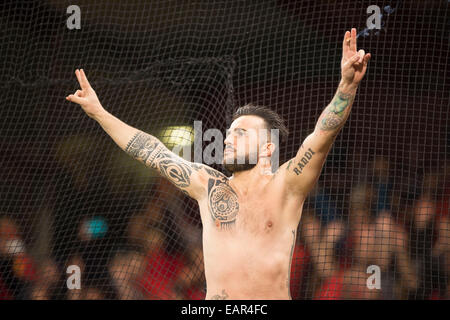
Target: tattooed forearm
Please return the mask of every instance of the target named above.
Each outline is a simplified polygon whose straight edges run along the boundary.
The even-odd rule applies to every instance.
[[[320,129],[324,131],[331,131],[338,130],[345,122],[350,112],[351,106],[355,98],[356,90],[353,90],[349,93],[344,93],[339,87],[331,103],[327,107],[322,114],[318,124]]]
[[[222,290],[222,294],[220,295],[215,295],[211,297],[211,300],[226,300],[228,297],[228,295],[225,290]]]
[[[190,177],[192,170],[198,167],[192,167],[189,163],[185,163],[183,159],[178,157],[167,149],[157,138],[143,132],[138,132],[128,143],[125,151],[134,158],[144,163],[145,165],[157,170],[161,175],[169,180],[176,186],[180,188],[185,188],[191,186]]]
[[[157,155],[161,152],[164,147],[160,141],[154,137],[148,134],[139,131],[128,143],[124,151],[137,160],[143,162],[146,166],[150,166],[156,170],[156,163],[154,160]]]
[[[305,167],[313,157],[315,154],[315,152],[310,148],[308,148],[308,149],[298,163],[294,166],[293,165],[293,170],[296,175],[300,175]],[[286,169],[289,170],[293,161],[294,160],[291,160],[288,165]]]

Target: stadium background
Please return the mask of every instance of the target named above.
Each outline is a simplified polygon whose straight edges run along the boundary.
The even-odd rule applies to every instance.
[[[281,151],[281,163],[293,156],[306,135],[312,131],[320,114],[332,98],[339,82],[342,37],[352,26],[358,29],[358,47],[373,55],[367,73],[360,87],[349,119],[331,151],[318,184],[306,203],[292,266],[291,292],[294,299],[376,298],[397,299],[449,299],[449,235],[450,159],[448,56],[448,1],[183,1],[41,1],[4,1],[0,5],[0,49],[2,60],[0,76],[1,165],[0,206],[0,298],[7,299],[202,299],[205,287],[201,251],[201,227],[196,204],[121,151],[95,121],[86,116],[79,107],[63,99],[78,88],[73,70],[83,68],[105,108],[124,122],[159,137],[170,146],[191,141],[193,120],[201,120],[204,128],[226,129],[233,109],[248,102],[271,106],[287,120],[291,135]],[[382,239],[377,253],[390,253],[383,274],[382,290],[366,290],[367,272],[359,262],[372,249],[364,248],[351,231],[374,224],[390,231],[375,234]],[[381,30],[366,30],[367,6],[377,4],[383,13]],[[82,290],[67,290],[67,265],[79,265],[82,273]],[[81,30],[68,30],[66,8],[73,3],[81,8]],[[368,224],[357,213],[366,210]],[[367,237],[360,229],[359,240]]]

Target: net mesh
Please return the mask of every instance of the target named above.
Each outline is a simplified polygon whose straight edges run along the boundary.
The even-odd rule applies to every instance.
[[[81,29],[67,28],[69,1],[6,1],[0,3],[0,49],[3,61],[0,74],[1,193],[0,232],[0,299],[204,299],[206,287],[202,252],[201,223],[197,204],[156,174],[121,151],[97,123],[63,97],[79,88],[73,70],[84,68],[104,107],[119,119],[157,137],[169,147],[192,144],[194,121],[202,121],[202,132],[213,127],[225,132],[235,108],[250,102],[271,107],[285,119],[290,131],[289,140],[281,147],[280,164],[293,157],[304,138],[313,130],[319,116],[332,98],[339,82],[342,37],[347,29],[358,27],[358,46],[373,55],[367,73],[359,88],[351,115],[332,148],[318,182],[305,203],[291,266],[290,288],[293,299],[448,299],[450,263],[449,203],[450,195],[448,45],[448,1],[379,1],[381,29],[369,30],[366,23],[370,1],[289,0],[279,1],[76,1],[81,13]],[[81,289],[70,289],[75,274],[71,266],[80,269]]]

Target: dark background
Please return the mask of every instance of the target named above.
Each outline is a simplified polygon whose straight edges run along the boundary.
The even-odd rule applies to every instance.
[[[203,120],[203,129],[216,128],[224,131],[235,108],[249,102],[269,106],[281,114],[288,124],[291,136],[281,149],[281,163],[293,156],[303,140],[313,129],[320,114],[332,98],[339,82],[342,39],[346,30],[356,26],[359,33],[358,46],[372,55],[367,74],[360,85],[350,118],[337,139],[324,168],[319,184],[328,188],[343,216],[348,213],[347,197],[355,181],[371,174],[366,169],[376,155],[388,158],[393,184],[405,201],[416,199],[424,174],[444,167],[450,152],[448,77],[449,1],[331,1],[319,0],[289,1],[119,1],[7,1],[1,2],[0,37],[1,67],[0,77],[1,215],[15,221],[26,244],[36,257],[52,256],[60,267],[75,250],[94,257],[90,272],[94,277],[116,249],[127,243],[125,232],[130,217],[146,210],[148,203],[158,197],[158,180],[152,173],[142,177],[144,169],[120,151],[97,123],[85,115],[79,107],[66,101],[64,97],[78,89],[74,69],[83,68],[104,107],[126,123],[155,135],[166,125],[193,125],[194,120]],[[83,218],[95,215],[107,216],[110,228],[106,238],[88,247],[77,238],[78,227]],[[366,8],[373,3],[381,7],[383,29],[361,33],[366,27]],[[185,208],[183,215],[198,227],[200,223],[196,204],[177,193],[175,197]],[[81,9],[81,30],[68,30],[66,7],[76,3]],[[10,270],[11,262],[6,258],[0,269],[11,291],[16,292],[23,283],[15,280]],[[179,248],[169,219],[164,224],[171,248]]]

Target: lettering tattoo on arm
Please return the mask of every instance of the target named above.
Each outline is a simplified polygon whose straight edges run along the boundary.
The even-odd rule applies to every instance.
[[[311,148],[307,148],[309,149],[304,153],[304,155],[298,163],[294,166],[293,159],[290,160],[286,169],[287,170],[289,170],[293,165],[293,167],[293,170],[296,175],[300,175],[305,167],[313,157],[315,154],[315,153]]]
[[[228,297],[228,295],[225,290],[222,290],[222,294],[220,295],[215,295],[211,297],[211,300],[226,300]]]
[[[343,93],[339,88],[336,94],[331,102],[325,110],[322,118],[319,125],[319,129],[326,131],[333,131],[339,129],[343,124],[346,120],[347,116],[349,112],[349,106],[351,106],[355,97],[355,93]]]
[[[169,151],[158,139],[146,133],[140,131],[130,140],[125,149],[128,154],[137,160],[143,162],[146,166],[159,171],[161,175],[171,181],[176,186],[182,189],[182,190],[186,195],[187,193],[183,188],[189,187],[191,183],[190,178],[193,170],[198,170],[199,165],[193,165]]]

